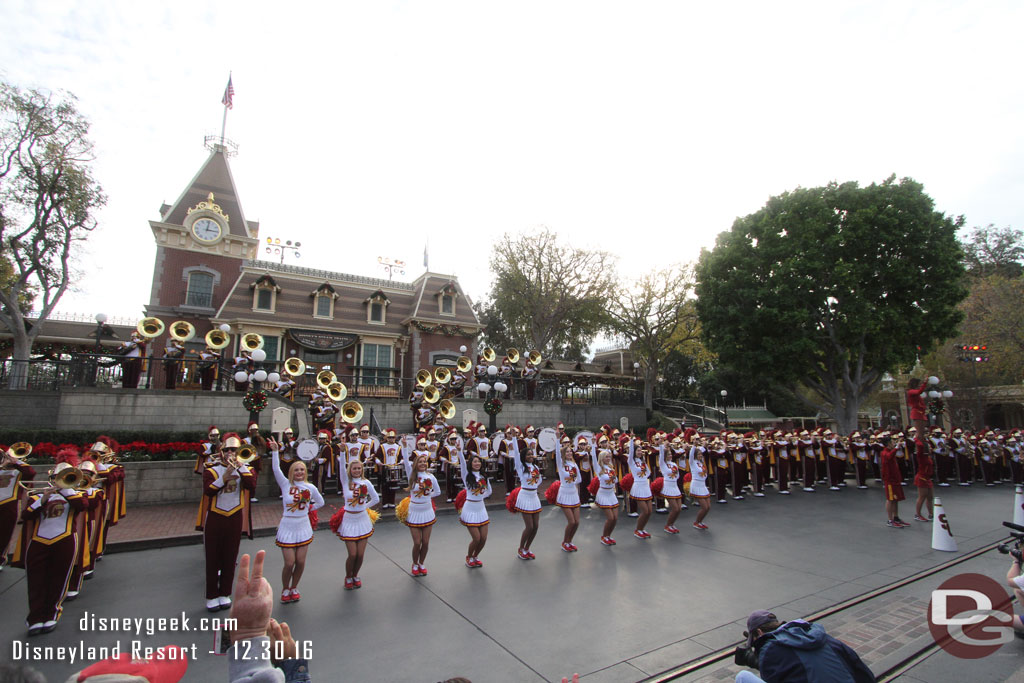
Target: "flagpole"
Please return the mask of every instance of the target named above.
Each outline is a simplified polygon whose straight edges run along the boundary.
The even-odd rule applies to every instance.
[[[226,126],[226,119],[229,107],[228,102],[224,102],[224,112],[222,122],[221,143],[222,148],[224,145]],[[228,91],[231,88],[232,72],[229,71],[229,78]],[[226,96],[229,94],[226,90]]]

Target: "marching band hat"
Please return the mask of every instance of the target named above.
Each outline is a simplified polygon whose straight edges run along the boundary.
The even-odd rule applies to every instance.
[[[322,430],[318,430],[317,435],[318,438],[325,438],[329,439],[331,436],[331,432],[325,429],[320,429]]]
[[[483,432],[486,433],[487,429],[486,425],[482,423],[478,423],[477,427],[476,428],[476,432],[479,433]]]
[[[71,466],[77,466],[79,463],[79,452],[77,447],[73,446],[67,446],[58,450],[55,456],[55,461],[59,464],[67,463]]]
[[[563,422],[559,422],[556,426],[556,429],[560,429],[564,430],[565,426]]]
[[[284,431],[283,433],[293,433],[293,429],[291,427],[287,427]]]
[[[247,426],[247,431],[250,431],[254,429],[259,429],[259,427],[258,423],[254,421],[250,421]]]
[[[534,431],[535,431],[533,425],[528,424],[527,426],[526,424],[525,431],[528,433]]]
[[[227,449],[230,448],[234,448],[236,449],[241,447],[241,440],[239,436],[234,432],[230,432],[225,435],[223,441],[223,448]]]
[[[208,434],[219,434],[219,430],[218,429],[215,425],[211,425],[208,429]]]
[[[397,433],[395,429],[393,428],[387,428],[384,432],[384,436],[387,437],[396,437]]]
[[[424,437],[419,437],[416,443],[417,447],[423,446],[427,446],[427,441]]]

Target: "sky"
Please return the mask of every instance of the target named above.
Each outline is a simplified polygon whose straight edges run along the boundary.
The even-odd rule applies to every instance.
[[[696,259],[735,219],[761,209],[769,197],[791,189],[854,180],[867,184],[895,174],[922,182],[941,212],[965,216],[968,226],[1024,226],[1024,86],[1020,77],[1019,32],[1024,23],[1024,2],[728,2],[486,1],[162,2],[0,0],[0,77],[20,86],[71,91],[92,124],[96,175],[110,198],[78,263],[82,275],[58,307],[63,312],[138,317],[148,300],[156,247],[148,223],[181,193],[208,156],[203,136],[220,133],[224,108],[220,101],[230,72],[236,92],[225,135],[240,146],[231,166],[247,220],[259,220],[261,235],[303,242],[297,265],[386,278],[377,258],[406,261],[406,282],[421,274],[427,243],[431,271],[457,275],[472,300],[488,294],[491,245],[503,236],[548,226],[568,244],[615,253],[622,281],[649,270]]]

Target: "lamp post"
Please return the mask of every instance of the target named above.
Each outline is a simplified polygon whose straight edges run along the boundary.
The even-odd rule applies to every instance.
[[[94,316],[97,323],[96,334],[95,332],[96,339],[94,349],[94,355],[91,361],[92,368],[88,375],[92,380],[92,386],[96,386],[98,383],[99,366],[98,361],[98,355],[101,351],[101,342],[104,332],[104,326],[108,318],[105,313],[98,313]]]
[[[298,258],[301,256],[298,250],[301,246],[301,242],[295,241],[294,243],[290,240],[285,240],[283,244],[281,238],[266,237],[267,246],[265,249],[266,254],[280,255],[280,261],[283,265],[285,253],[289,250],[294,251],[294,257]]]
[[[727,389],[722,389],[720,392],[723,402],[724,425],[727,430],[729,427],[729,422],[727,409],[726,398],[728,394]]]

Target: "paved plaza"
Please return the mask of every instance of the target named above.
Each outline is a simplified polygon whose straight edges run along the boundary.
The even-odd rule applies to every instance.
[[[522,521],[494,508],[483,569],[470,570],[462,564],[469,536],[451,513],[442,513],[433,531],[426,578],[409,577],[410,536],[406,528],[390,520],[378,523],[362,569],[363,589],[342,591],[344,545],[326,530],[317,533],[301,585],[301,603],[275,606],[274,617],[290,624],[297,639],[311,641],[311,668],[315,681],[439,681],[458,675],[474,681],[556,681],[577,671],[583,681],[637,681],[739,641],[749,611],[767,607],[784,620],[803,616],[942,563],[1005,537],[1000,523],[1012,512],[1012,487],[939,489],[959,546],[958,554],[930,550],[931,524],[895,529],[885,527],[881,489],[874,484],[871,489],[777,495],[713,505],[706,533],[690,528],[695,509],[682,512],[679,537],[663,533],[664,516],[654,515],[648,527],[654,538],[642,542],[631,535],[634,520],[622,515],[613,549],[598,543],[603,513],[585,509],[576,541],[581,551],[569,554],[560,551],[563,517],[559,509],[544,507],[534,562],[515,557]],[[196,645],[198,658],[191,663],[186,681],[227,681],[227,661],[209,654],[214,636],[206,632],[112,633],[80,628],[82,617],[189,617],[194,630],[204,616],[204,565],[201,545],[108,554],[77,600],[66,604],[64,617],[55,633],[25,639],[26,594],[24,572],[7,568],[0,576],[4,608],[0,626],[7,661],[17,654],[14,641],[39,646],[130,646]],[[821,622],[829,632],[850,642],[876,672],[887,669],[930,641],[924,614],[930,591],[951,575],[973,571],[1002,579],[1010,563],[992,550],[972,560]],[[958,660],[940,651],[900,678],[907,681],[1001,681],[1024,675],[1024,641],[1016,640],[985,660]],[[267,549],[266,575],[279,595],[281,557],[270,536],[242,542],[242,553]],[[82,667],[66,661],[30,662],[55,683]],[[730,680],[738,670],[730,661],[706,669],[686,680]],[[910,501],[901,504],[901,517],[913,517]]]

